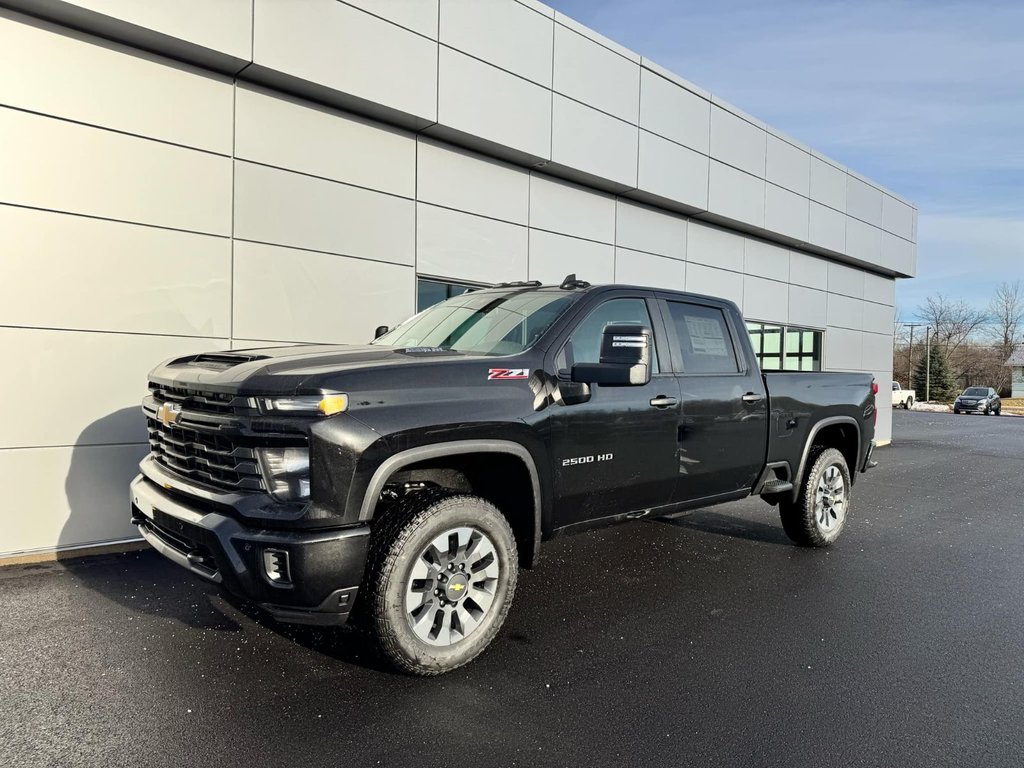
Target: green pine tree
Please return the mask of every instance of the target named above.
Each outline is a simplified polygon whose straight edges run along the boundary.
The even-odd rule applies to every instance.
[[[932,346],[930,350],[930,397],[932,401],[941,402],[950,402],[957,396],[957,387],[950,370],[947,358],[940,346]],[[927,358],[922,356],[915,369],[912,381],[912,385],[919,399],[923,402],[926,396]]]

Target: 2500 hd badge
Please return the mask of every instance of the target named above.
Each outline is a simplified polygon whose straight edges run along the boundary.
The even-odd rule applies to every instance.
[[[852,485],[872,463],[876,389],[870,373],[761,372],[741,314],[731,301],[666,290],[622,285],[594,286],[570,276],[562,284],[512,283],[463,294],[431,307],[365,345],[256,348],[177,357],[152,370],[143,404],[151,449],[131,487],[132,523],[162,555],[284,622],[329,625],[358,622],[376,639],[384,657],[405,672],[433,676],[468,663],[490,645],[506,620],[521,568],[536,564],[542,542],[558,534],[647,514],[656,517],[754,495],[776,507],[786,534],[800,546],[825,547],[835,542],[849,519]]]
[[[607,453],[603,454],[593,455],[570,458],[566,458],[562,460],[562,467],[580,465],[612,460],[614,457],[614,453]]]

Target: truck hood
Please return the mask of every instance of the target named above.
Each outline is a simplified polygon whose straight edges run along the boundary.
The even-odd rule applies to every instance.
[[[150,379],[170,386],[199,386],[210,391],[251,394],[276,394],[291,393],[304,388],[317,388],[319,378],[367,368],[420,365],[445,360],[486,360],[487,356],[467,355],[456,351],[420,347],[398,348],[379,345],[299,345],[291,346],[242,349],[193,355],[170,360],[155,368],[150,374]]]

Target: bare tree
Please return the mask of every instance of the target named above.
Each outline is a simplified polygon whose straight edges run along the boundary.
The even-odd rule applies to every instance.
[[[947,356],[953,355],[959,348],[979,333],[984,327],[988,319],[988,312],[977,309],[961,299],[955,302],[940,293],[926,298],[924,305],[918,307],[918,316],[932,328],[932,343],[942,347]]]
[[[991,325],[988,332],[994,343],[1004,354],[1007,359],[1016,347],[1024,341],[1024,285],[1019,280],[1012,283],[1004,282],[997,288],[996,293],[990,304]]]

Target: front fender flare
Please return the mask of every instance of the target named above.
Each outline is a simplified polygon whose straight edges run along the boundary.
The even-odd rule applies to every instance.
[[[531,480],[533,500],[533,549],[531,562],[536,562],[539,555],[542,529],[542,500],[539,476],[533,457],[523,445],[512,441],[472,439],[429,444],[408,449],[391,456],[381,463],[372,476],[364,495],[359,514],[359,521],[364,522],[371,520],[378,500],[387,481],[394,473],[407,466],[422,461],[456,455],[490,453],[510,454],[520,459],[526,467]]]

